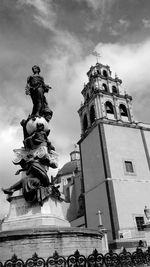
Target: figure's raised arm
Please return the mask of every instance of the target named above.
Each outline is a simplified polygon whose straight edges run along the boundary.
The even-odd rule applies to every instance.
[[[44,86],[44,92],[48,93],[50,89],[51,89],[53,88],[48,85],[46,83]]]

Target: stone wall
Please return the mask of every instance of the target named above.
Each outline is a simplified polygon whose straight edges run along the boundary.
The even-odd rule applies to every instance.
[[[5,261],[10,258],[15,254],[20,258],[24,260],[31,257],[35,252],[41,257],[46,259],[48,255],[53,254],[55,250],[61,255],[65,257],[69,256],[69,255],[74,253],[77,249],[86,256],[92,253],[95,248],[103,253],[107,253],[107,246],[103,245],[106,243],[102,241],[104,237],[102,232],[78,228],[61,228],[43,227],[41,228],[9,231],[1,232],[0,235],[0,260]]]

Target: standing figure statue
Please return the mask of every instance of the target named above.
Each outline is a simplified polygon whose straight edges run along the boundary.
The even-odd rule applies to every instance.
[[[30,95],[33,103],[33,107],[31,115],[31,118],[38,117],[43,117],[48,121],[50,120],[53,114],[52,109],[51,111],[49,107],[45,96],[45,93],[48,93],[49,89],[51,89],[51,87],[50,86],[45,84],[44,81],[43,77],[42,77],[39,75],[40,71],[40,67],[36,65],[35,65],[32,67],[33,75],[28,77],[27,80],[27,84],[25,89],[26,95]]]
[[[47,102],[45,95],[51,87],[45,84],[43,77],[39,76],[40,70],[39,66],[32,66],[33,75],[28,77],[26,86],[25,91],[27,95],[30,95],[33,103],[32,113],[26,120],[22,120],[21,124],[23,128],[24,138],[23,142],[24,146],[20,149],[14,151],[17,158],[12,162],[16,165],[20,165],[22,167],[15,173],[18,174],[23,171],[22,177],[19,181],[8,188],[2,189],[4,193],[10,196],[16,191],[21,189],[25,200],[31,202],[36,201],[42,203],[44,199],[50,195],[58,199],[60,195],[58,188],[53,184],[50,181],[47,173],[49,168],[57,168],[57,154],[54,147],[51,143],[48,138],[50,131],[48,124],[51,118],[53,113],[50,109]]]

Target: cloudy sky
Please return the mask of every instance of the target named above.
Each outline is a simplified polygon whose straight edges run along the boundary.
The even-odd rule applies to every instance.
[[[31,73],[31,69],[34,64],[38,64],[41,68],[41,75],[45,78],[45,82],[53,87],[47,96],[50,107],[54,113],[53,117],[50,123],[51,132],[50,139],[56,148],[59,155],[59,169],[69,159],[69,155],[75,143],[80,139],[80,121],[77,111],[82,100],[81,92],[84,82],[87,82],[86,71],[97,62],[91,52],[95,50],[101,54],[100,61],[104,64],[108,64],[111,68],[113,76],[116,73],[123,81],[123,86],[126,91],[133,96],[133,109],[136,120],[150,123],[150,11],[150,0],[12,0],[0,0],[0,103],[0,187],[6,187],[16,181],[20,177],[13,176],[17,169],[12,163],[13,154],[12,149],[21,147],[23,137],[20,122],[23,118],[26,118],[31,111],[32,106],[31,101],[29,96],[25,96],[24,90],[27,78]],[[1,211],[4,206],[4,197],[1,193],[0,202]]]

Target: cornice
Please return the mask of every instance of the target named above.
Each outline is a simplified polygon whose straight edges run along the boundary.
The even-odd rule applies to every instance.
[[[142,126],[138,125],[138,121],[137,123],[135,122],[125,122],[118,120],[113,120],[105,119],[105,120],[101,118],[101,119],[96,120],[85,132],[86,133],[82,134],[80,140],[78,142],[79,145],[89,134],[98,124],[109,124],[115,126],[122,127],[126,127],[131,128],[138,129],[146,131],[150,131],[150,127]]]

